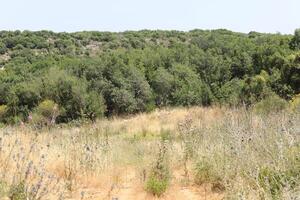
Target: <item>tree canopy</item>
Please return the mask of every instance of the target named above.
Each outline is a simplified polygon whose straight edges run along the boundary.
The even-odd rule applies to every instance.
[[[206,106],[217,104],[234,106],[243,105],[251,105],[269,96],[276,95],[287,100],[300,93],[300,29],[296,30],[294,35],[268,34],[253,32],[246,34],[221,29],[217,30],[193,30],[188,32],[174,31],[153,31],[147,30],[116,33],[95,31],[70,33],[56,33],[49,31],[0,31],[0,122],[11,123],[21,120],[27,121],[29,116],[45,101],[58,106],[60,110],[56,122],[65,122],[85,118],[93,120],[102,116],[121,115],[147,111],[156,107],[169,106],[184,106],[201,105]]]

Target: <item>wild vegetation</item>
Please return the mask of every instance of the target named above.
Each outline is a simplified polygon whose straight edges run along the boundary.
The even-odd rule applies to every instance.
[[[291,102],[285,109],[274,112],[268,112],[257,109],[232,109],[216,107],[205,108],[201,107],[169,109],[156,110],[148,114],[144,113],[128,118],[122,118],[102,119],[92,123],[83,124],[79,127],[67,125],[62,125],[51,128],[37,129],[29,124],[19,126],[7,126],[0,131],[0,174],[1,180],[0,189],[1,199],[21,200],[54,199],[129,199],[157,199],[178,200],[187,199],[191,200],[212,199],[216,200],[227,199],[277,199],[294,200],[300,197],[300,110],[294,110]]]
[[[125,115],[148,111],[158,107],[208,105],[248,106],[267,98],[273,97],[290,100],[300,92],[300,30],[296,30],[294,35],[268,34],[253,32],[246,34],[221,29],[212,31],[196,30],[187,32],[173,31],[130,31],[118,33],[97,32],[56,33],[49,31],[0,31],[0,122],[5,123],[35,122],[39,126],[85,119],[94,120],[103,116]]]
[[[56,33],[49,31],[0,31],[0,199],[19,200],[72,199],[130,199],[200,200],[205,199],[274,199],[297,200],[300,196],[300,29],[296,30],[294,35],[251,33],[245,34],[221,29],[212,31],[196,30],[187,32],[173,31],[130,31],[118,33],[99,32]]]

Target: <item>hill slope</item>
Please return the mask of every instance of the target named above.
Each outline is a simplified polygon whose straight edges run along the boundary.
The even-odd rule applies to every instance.
[[[237,33],[222,29],[209,31],[195,30],[187,32],[171,31],[131,31],[119,33],[99,32],[57,33],[49,31],[30,32],[30,31],[0,32],[0,121],[12,123],[33,118],[40,118],[41,113],[35,110],[42,106],[46,106],[52,112],[57,112],[54,121],[63,122],[85,118],[93,120],[98,117],[134,113],[151,110],[156,107],[167,106],[181,106],[222,104],[233,105],[245,104],[250,105],[257,102],[266,97],[277,95],[285,99],[289,99],[300,92],[300,53],[300,38],[299,29],[294,35],[266,34],[251,32],[249,34]]]

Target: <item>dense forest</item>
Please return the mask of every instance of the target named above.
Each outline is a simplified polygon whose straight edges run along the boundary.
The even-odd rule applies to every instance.
[[[153,31],[147,30],[116,33],[106,32],[96,32],[56,33],[49,31],[0,31],[0,123],[16,123],[22,121],[38,121],[42,123],[55,122],[59,123],[82,119],[94,120],[99,117],[130,114],[152,110],[157,107],[174,106],[187,106],[200,105],[204,106],[217,105],[237,106],[241,105],[250,106],[270,96],[282,99],[289,100],[300,93],[300,29],[296,30],[294,35],[268,34],[253,32],[246,34],[221,29],[212,31],[200,30],[193,30],[188,32],[172,31]]]

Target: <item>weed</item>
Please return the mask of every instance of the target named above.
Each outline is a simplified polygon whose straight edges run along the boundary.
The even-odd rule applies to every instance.
[[[202,161],[201,161],[196,164],[195,172],[195,183],[199,185],[206,184],[212,184],[212,189],[216,190],[221,191],[225,189],[225,187],[222,182],[222,179],[218,172],[219,171],[214,170],[214,166],[212,165],[208,162],[204,160]]]
[[[146,186],[147,191],[153,194],[153,195],[160,196],[165,192],[168,186],[169,182],[167,179],[161,179],[156,177],[156,176],[153,175],[149,177],[147,181]]]
[[[166,191],[169,184],[170,178],[170,172],[167,152],[168,154],[167,140],[164,140],[169,137],[162,137],[162,139],[158,157],[151,171],[147,181],[146,184],[146,190],[154,195],[159,196],[160,196]]]

